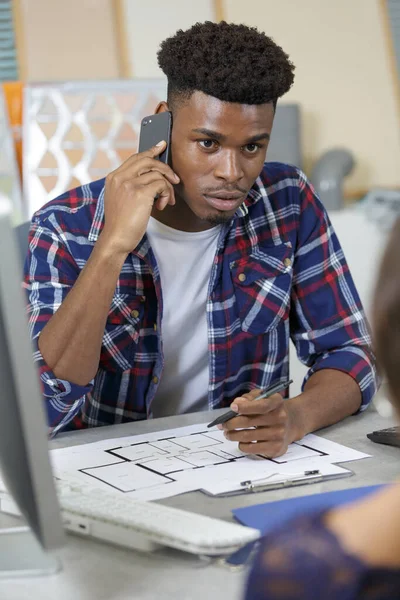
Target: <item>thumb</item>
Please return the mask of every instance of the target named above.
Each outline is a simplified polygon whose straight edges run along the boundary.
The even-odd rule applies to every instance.
[[[165,149],[166,145],[166,141],[165,140],[161,140],[161,141],[151,148],[151,152],[153,157],[157,156],[162,153]]]

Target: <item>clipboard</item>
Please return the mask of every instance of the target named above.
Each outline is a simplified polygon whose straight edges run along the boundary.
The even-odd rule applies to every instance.
[[[317,469],[305,471],[301,474],[293,475],[289,477],[283,475],[281,479],[275,479],[280,473],[275,473],[259,480],[249,480],[240,482],[233,490],[215,494],[203,489],[201,491],[207,495],[216,498],[222,498],[248,494],[260,493],[268,491],[297,486],[306,485],[353,476],[354,472],[348,469],[343,469],[342,472],[334,474],[323,474]],[[271,481],[267,481],[273,477],[276,477]]]

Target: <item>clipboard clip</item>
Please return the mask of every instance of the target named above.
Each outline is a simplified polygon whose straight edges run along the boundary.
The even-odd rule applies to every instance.
[[[250,480],[245,480],[239,483],[241,491],[251,492],[260,491],[260,488],[268,488],[269,485],[279,487],[291,486],[296,483],[300,483],[305,482],[310,479],[314,480],[323,477],[318,469],[309,470],[294,474],[278,480],[271,480],[271,478],[283,475],[279,472],[270,474],[268,477]]]

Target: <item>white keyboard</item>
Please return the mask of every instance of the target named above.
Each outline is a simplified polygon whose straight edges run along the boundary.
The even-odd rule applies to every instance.
[[[146,551],[150,551],[165,546],[200,555],[224,555],[232,553],[242,546],[257,539],[260,535],[258,530],[232,523],[151,502],[146,502],[84,486],[69,486],[57,483],[64,526],[68,531],[96,538],[119,545]]]

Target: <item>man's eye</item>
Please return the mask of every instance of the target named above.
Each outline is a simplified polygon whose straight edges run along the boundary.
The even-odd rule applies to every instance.
[[[206,139],[208,140],[200,140],[198,141],[201,147],[202,147],[205,149],[211,149],[213,148],[215,143],[214,140]]]
[[[250,143],[245,146],[246,151],[252,154],[256,153],[260,147],[260,145],[255,143]]]

